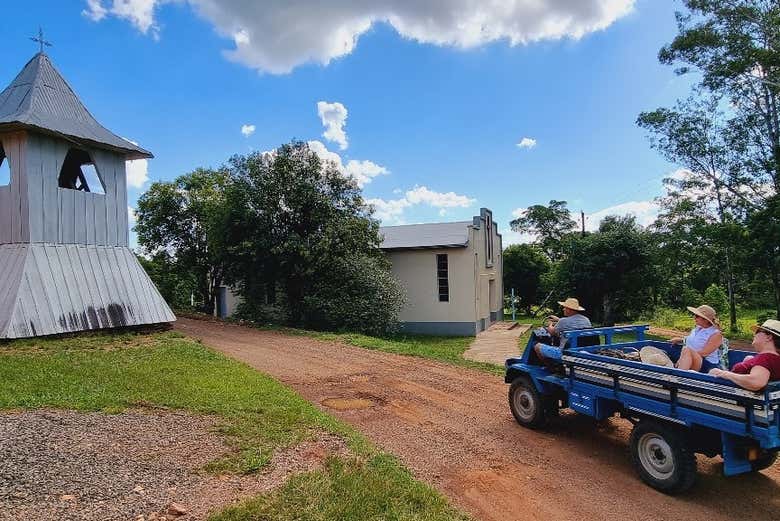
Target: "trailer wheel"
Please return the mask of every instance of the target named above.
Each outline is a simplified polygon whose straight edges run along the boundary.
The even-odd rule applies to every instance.
[[[767,452],[757,459],[751,463],[752,468],[752,472],[757,472],[768,468],[774,464],[778,458],[778,452]]]
[[[663,423],[651,420],[640,420],[632,431],[630,442],[632,460],[641,478],[645,483],[658,490],[670,494],[674,494],[686,491],[694,484],[696,477],[696,462],[695,455],[691,450],[682,433],[673,427]]]
[[[542,427],[547,422],[547,417],[544,402],[535,387],[532,381],[527,377],[521,376],[514,379],[510,386],[508,393],[509,405],[513,415],[517,422],[521,425],[533,429]]]

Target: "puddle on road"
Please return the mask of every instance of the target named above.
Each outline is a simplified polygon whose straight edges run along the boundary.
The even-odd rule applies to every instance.
[[[366,409],[376,405],[372,400],[361,398],[327,398],[320,403],[325,406],[333,409],[342,411],[347,410],[355,410]]]

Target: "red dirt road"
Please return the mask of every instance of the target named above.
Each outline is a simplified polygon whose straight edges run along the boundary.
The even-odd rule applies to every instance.
[[[281,380],[320,407],[354,426],[379,446],[399,457],[420,478],[438,489],[479,520],[582,520],[599,519],[675,520],[767,520],[780,518],[780,464],[760,474],[722,478],[716,461],[699,456],[700,479],[694,489],[682,497],[668,497],[642,484],[631,465],[627,445],[630,423],[616,418],[599,427],[584,417],[566,413],[544,432],[531,431],[517,426],[508,409],[505,383],[497,376],[427,360],[384,353],[329,342],[213,322],[179,319],[176,329]],[[322,405],[324,399],[370,400],[371,407],[338,411]]]

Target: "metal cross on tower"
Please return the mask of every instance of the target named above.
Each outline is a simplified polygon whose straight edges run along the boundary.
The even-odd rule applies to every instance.
[[[44,35],[41,27],[39,27],[39,32],[37,38],[35,37],[30,37],[31,40],[39,43],[40,45],[40,52],[43,53],[44,47],[45,46],[52,46],[52,43],[45,40],[44,39]]]

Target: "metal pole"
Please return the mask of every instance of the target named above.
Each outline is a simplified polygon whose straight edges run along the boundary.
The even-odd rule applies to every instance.
[[[516,319],[515,298],[515,291],[513,287],[511,290],[511,298],[512,308],[511,306],[512,312],[512,320],[515,321]]]

